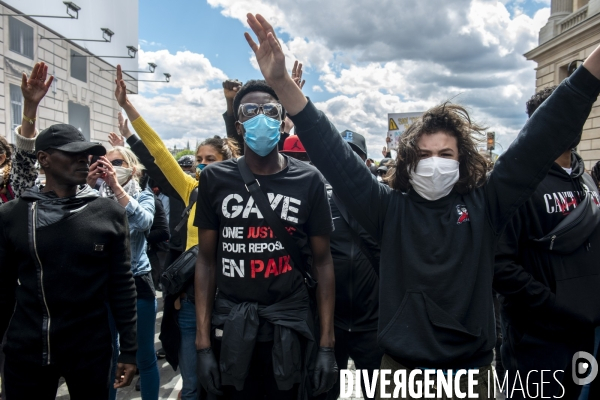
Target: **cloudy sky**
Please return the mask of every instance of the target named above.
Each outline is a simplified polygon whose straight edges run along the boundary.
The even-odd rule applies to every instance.
[[[139,6],[140,69],[152,61],[159,65],[157,72],[169,72],[172,76],[171,83],[140,83],[140,93],[132,100],[169,146],[183,147],[189,141],[192,146],[199,140],[225,132],[221,114],[226,111],[221,82],[232,77],[242,81],[261,77],[252,53],[243,36],[249,29],[246,23],[246,12],[262,13],[274,25],[286,51],[289,69],[297,58],[305,65],[305,92],[340,130],[351,129],[366,136],[370,156],[380,160],[386,134],[388,113],[421,111],[448,99],[467,106],[476,120],[496,131],[500,151],[508,146],[526,120],[524,102],[534,93],[535,63],[526,61],[523,54],[536,46],[539,30],[548,20],[550,0],[385,0],[377,2],[365,0],[252,0],[180,0],[168,3],[161,0],[142,0]]]

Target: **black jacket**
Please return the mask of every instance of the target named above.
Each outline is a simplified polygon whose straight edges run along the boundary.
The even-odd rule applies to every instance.
[[[309,398],[310,378],[313,369],[311,363],[316,353],[317,347],[315,340],[314,321],[307,289],[303,285],[300,289],[279,302],[266,306],[253,302],[236,303],[220,293],[216,296],[212,318],[212,326],[223,330],[222,342],[219,360],[222,384],[235,386],[237,390],[242,391],[256,342],[262,338],[272,339],[274,343],[273,348],[273,374],[279,390],[290,390],[294,384],[300,383],[298,399],[305,399]]]
[[[335,327],[350,332],[365,331],[377,329],[379,301],[379,280],[376,272],[379,267],[379,246],[375,241],[358,223],[349,213],[347,222],[337,203],[340,199],[333,195],[332,191],[328,190],[329,201],[335,228],[330,237],[330,248],[334,265],[336,289],[335,294]],[[356,232],[363,244],[370,252],[375,264],[371,266],[371,262],[354,239],[350,230]]]
[[[413,190],[403,193],[380,184],[364,166],[364,162],[352,151],[323,113],[317,110],[310,101],[302,111],[292,117],[296,130],[312,161],[363,228],[381,244],[379,325],[378,338],[380,348],[407,367],[452,368],[471,368],[491,364],[496,340],[492,293],[495,251],[498,238],[511,217],[533,192],[548,172],[553,162],[579,135],[600,90],[600,81],[581,66],[553,92],[527,122],[514,142],[499,159],[484,185],[465,194],[454,191],[439,200],[429,202]]]
[[[591,177],[585,173],[584,163],[578,155],[572,152],[572,172],[570,177],[565,170],[555,163],[529,200],[523,205],[507,227],[499,242],[496,257],[494,287],[497,292],[502,295],[503,317],[521,335],[527,330],[529,334],[548,336],[578,331],[586,326],[591,327],[600,324],[600,275],[597,262],[600,258],[600,227],[573,253],[565,255],[539,248],[533,241],[546,235],[575,208],[581,200],[583,177],[587,187],[593,191],[596,203],[600,205],[600,197]]]
[[[125,209],[113,200],[99,198],[87,185],[75,197],[58,199],[52,192],[42,193],[35,187],[25,192],[20,199],[5,203],[0,210],[0,338],[6,333],[5,353],[22,361],[36,365],[46,365],[63,362],[92,353],[112,353],[112,341],[108,321],[109,306],[120,334],[120,362],[136,364],[136,292],[132,275],[128,225]]]
[[[174,250],[181,251],[185,250],[187,234],[187,224],[184,224],[178,232],[175,229],[181,220],[181,216],[185,207],[185,205],[178,193],[174,189],[158,166],[155,163],[153,157],[141,139],[134,134],[127,139],[127,143],[130,145],[131,149],[145,167],[148,174],[160,188],[163,193],[169,197],[170,203],[170,209],[169,230],[170,234],[169,247]]]
[[[149,246],[157,245],[170,239],[170,235],[169,224],[167,220],[166,214],[162,202],[154,195],[155,203],[155,210],[153,223],[147,236],[147,241]]]

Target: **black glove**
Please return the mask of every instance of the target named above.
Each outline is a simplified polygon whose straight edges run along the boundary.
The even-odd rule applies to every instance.
[[[211,347],[208,348],[197,350],[197,377],[199,382],[206,391],[218,395],[223,395],[222,391],[219,390],[221,385],[220,380],[220,375],[219,366]]]
[[[316,359],[313,380],[313,396],[317,396],[330,390],[336,382],[338,378],[338,367],[335,358],[334,347],[319,347]]]

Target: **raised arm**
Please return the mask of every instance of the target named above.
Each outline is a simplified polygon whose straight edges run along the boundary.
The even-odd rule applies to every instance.
[[[131,134],[133,135],[128,136],[126,140],[131,149],[145,167],[148,174],[160,188],[163,193],[170,197],[173,197],[177,199],[182,199],[174,189],[160,168],[155,163],[154,159],[143,142],[138,136]]]
[[[187,206],[191,192],[197,185],[197,181],[182,170],[159,136],[147,123],[141,116],[127,97],[126,89],[126,85],[123,79],[120,65],[117,66],[117,74],[115,96],[119,104],[125,111],[134,128],[154,158],[156,164],[161,170]]]
[[[20,134],[26,138],[33,138],[35,135],[35,124],[37,117],[37,110],[40,103],[50,87],[53,80],[53,76],[47,77],[48,66],[44,62],[40,62],[35,64],[29,78],[23,71],[22,78],[21,89],[24,100],[21,130]]]
[[[379,238],[391,190],[387,186],[379,184],[363,162],[350,148],[324,114],[316,109],[303,94],[299,86],[288,73],[285,64],[285,57],[271,25],[261,16],[248,14],[248,23],[258,38],[259,44],[255,43],[249,34],[245,32],[245,37],[255,54],[262,73],[266,81],[275,91],[296,127],[296,133],[300,138],[311,160],[332,186],[337,195],[344,201],[350,212],[373,237]]]
[[[495,232],[499,234],[515,212],[531,195],[537,186],[546,175],[556,158],[566,150],[581,133],[592,106],[600,92],[600,51],[598,47],[588,58],[582,67],[578,68],[570,77],[563,81],[553,93],[536,111],[527,122],[515,140],[506,152],[500,156],[489,178],[485,189],[488,203],[488,215]]]

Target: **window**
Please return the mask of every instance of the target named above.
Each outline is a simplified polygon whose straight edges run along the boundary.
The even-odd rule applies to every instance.
[[[72,77],[84,82],[87,82],[87,57],[80,57],[83,55],[81,54],[71,49],[71,77]]]
[[[9,17],[9,50],[22,55],[33,60],[33,27],[30,26],[13,17]]]
[[[10,96],[11,118],[11,133],[13,136],[12,142],[15,143],[14,131],[17,126],[21,125],[22,120],[23,108],[23,99],[21,89],[18,85],[10,84]]]
[[[69,124],[79,129],[88,141],[90,140],[90,114],[89,107],[85,106],[69,101],[68,104],[68,110]]]

